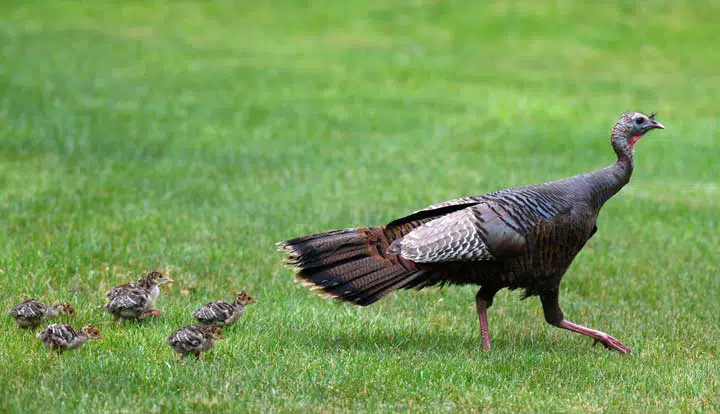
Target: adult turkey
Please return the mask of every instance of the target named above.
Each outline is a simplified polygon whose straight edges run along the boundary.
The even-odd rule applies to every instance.
[[[552,182],[498,191],[483,195],[456,199],[433,205],[379,227],[362,227],[337,230],[296,238],[278,243],[279,250],[286,255],[285,262],[295,269],[297,278],[329,297],[368,306],[394,290],[446,284],[474,284],[480,286],[476,298],[483,348],[490,349],[487,313],[495,294],[502,288],[525,288],[525,296],[540,296],[546,321],[552,325],[591,337],[611,350],[629,354],[630,348],[608,334],[573,323],[565,319],[558,302],[561,279],[575,257],[596,231],[596,220],[601,207],[628,182],[633,171],[633,153],[635,144],[650,130],[665,128],[655,118],[655,114],[646,115],[638,112],[624,113],[611,131],[611,144],[618,158],[615,163],[598,171]]]

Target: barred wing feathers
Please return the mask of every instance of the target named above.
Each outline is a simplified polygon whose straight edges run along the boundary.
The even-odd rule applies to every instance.
[[[129,290],[113,298],[107,303],[106,308],[111,314],[121,314],[125,316],[135,316],[147,310],[152,307],[151,298],[148,292],[142,289],[129,289]]]
[[[11,316],[19,317],[27,319],[41,319],[48,313],[48,308],[45,304],[34,299],[29,299],[13,308],[10,312]]]
[[[222,323],[230,320],[234,316],[236,312],[242,312],[242,309],[238,311],[234,306],[224,301],[217,301],[215,302],[211,302],[196,310],[192,314],[198,321],[210,323]]]
[[[167,343],[178,352],[185,353],[194,352],[200,350],[210,340],[200,326],[191,325],[182,328],[176,331],[167,338]]]
[[[48,326],[37,335],[41,342],[54,349],[58,349],[67,348],[72,342],[78,338],[78,333],[69,325],[61,323],[55,323]]]
[[[504,210],[491,202],[484,202],[448,214],[428,222],[413,230],[403,238],[395,241],[387,252],[398,254],[402,257],[417,263],[434,263],[460,261],[491,261],[499,257],[519,254],[526,250],[526,239],[510,218],[503,214]]]

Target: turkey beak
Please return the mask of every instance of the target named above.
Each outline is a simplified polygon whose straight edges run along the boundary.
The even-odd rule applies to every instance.
[[[665,126],[661,123],[654,121],[652,121],[652,123],[650,127],[652,129],[665,129]]]

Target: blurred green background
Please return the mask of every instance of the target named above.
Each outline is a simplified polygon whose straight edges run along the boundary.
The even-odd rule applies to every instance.
[[[39,345],[31,332],[18,331],[9,317],[0,318],[0,411],[176,412],[181,411],[458,411],[667,412],[720,410],[719,316],[718,113],[720,9],[711,2],[687,1],[438,1],[155,1],[52,1],[2,2],[0,13],[0,305],[7,310],[25,294],[51,301],[69,300],[80,310],[72,325],[98,323],[106,338],[58,358]],[[366,309],[327,301],[295,283],[272,245],[279,240],[326,229],[381,224],[437,201],[565,177],[600,168],[614,161],[608,129],[627,110],[655,111],[668,129],[650,134],[637,147],[634,179],[602,210],[597,233],[565,276],[560,301],[568,318],[608,332],[634,349],[624,358],[545,324],[537,298],[520,302],[518,293],[501,292],[489,314],[494,351],[481,353],[472,286],[399,292]],[[210,299],[229,298],[242,287],[259,299],[204,360],[177,364],[164,338],[191,319],[190,312]],[[164,317],[141,324],[115,326],[102,308],[104,290],[153,268],[167,269],[176,282],[157,301]]]

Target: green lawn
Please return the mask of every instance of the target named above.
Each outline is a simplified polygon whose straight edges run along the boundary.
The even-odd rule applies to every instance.
[[[485,2],[435,1],[160,1],[93,2],[61,1],[2,2],[0,21],[0,310],[10,309],[23,294],[75,304],[80,312],[72,324],[98,323],[106,338],[58,358],[40,346],[31,333],[17,330],[8,315],[0,317],[0,411],[265,411],[502,411],[581,412],[720,411],[720,218],[718,89],[720,9],[707,2],[657,0],[594,2],[546,1]],[[567,272],[560,299],[567,318],[613,334],[634,350],[626,358],[591,345],[591,340],[546,325],[537,297],[521,302],[519,293],[501,292],[489,314],[494,351],[482,353],[472,286],[399,292],[366,309],[326,301],[295,282],[273,247],[278,240],[327,229],[384,223],[434,202],[596,170],[615,160],[608,141],[611,124],[626,110],[655,111],[668,129],[652,133],[637,146],[635,174],[630,185],[607,204],[599,220],[599,231]],[[175,329],[191,321],[190,312],[210,299],[227,298],[238,288],[248,289],[259,300],[204,360],[178,364],[164,339]],[[103,310],[105,289],[154,268],[167,269],[176,282],[157,301],[166,314],[147,323],[116,326]]]

